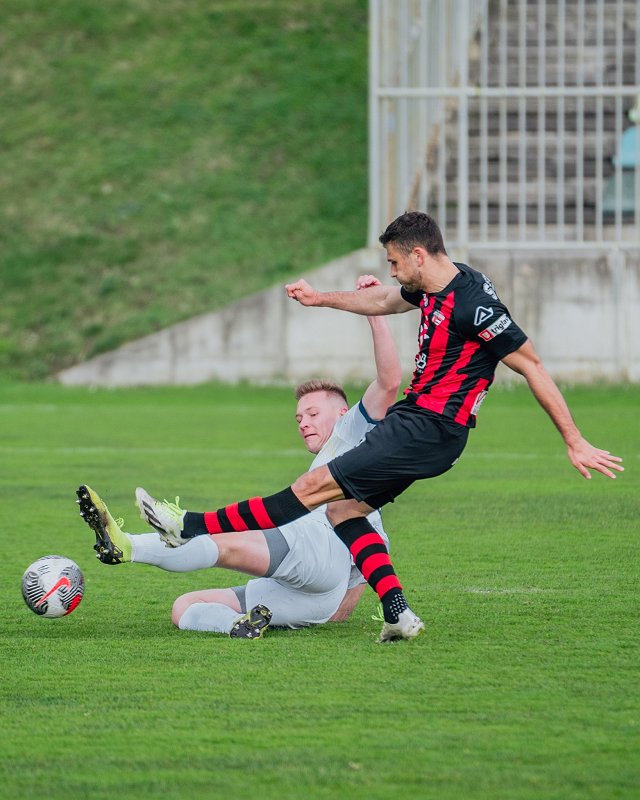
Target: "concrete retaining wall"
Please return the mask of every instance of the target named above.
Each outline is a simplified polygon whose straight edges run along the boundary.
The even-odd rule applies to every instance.
[[[225,309],[194,318],[138,340],[59,373],[61,383],[80,385],[123,386],[202,383],[209,380],[295,383],[317,375],[341,381],[366,381],[374,374],[369,326],[364,318],[330,309],[305,308],[288,299],[281,285],[253,295]],[[488,274],[516,320],[531,338],[555,379],[571,382],[588,382],[602,379],[640,381],[640,249],[605,252],[470,253],[468,264]],[[318,290],[353,289],[356,276],[369,271],[390,284],[383,250],[375,248],[359,250],[304,275]],[[418,314],[410,312],[390,318],[407,379],[411,374],[416,345]],[[509,376],[509,369],[500,370],[501,380]]]

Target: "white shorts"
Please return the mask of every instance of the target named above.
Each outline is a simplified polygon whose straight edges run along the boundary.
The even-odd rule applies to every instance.
[[[244,588],[247,610],[258,604],[266,605],[273,613],[271,625],[278,627],[298,628],[326,622],[336,612],[350,584],[351,560],[349,552],[330,526],[323,515],[310,514],[292,523],[283,526],[279,529],[289,545],[289,551],[271,577],[250,579]]]

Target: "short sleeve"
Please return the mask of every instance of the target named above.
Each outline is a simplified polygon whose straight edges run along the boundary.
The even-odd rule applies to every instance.
[[[483,294],[477,296],[477,302],[468,304],[456,313],[456,325],[465,338],[478,342],[495,357],[500,360],[520,347],[527,341],[527,336],[512,318],[508,309],[498,298]]]
[[[336,434],[346,445],[346,449],[350,449],[360,443],[364,437],[375,425],[376,421],[370,418],[361,401],[355,405],[337,421],[334,430]]]
[[[401,297],[407,302],[417,307],[419,307],[424,298],[424,293],[419,291],[420,292],[409,292],[403,287],[401,287]]]

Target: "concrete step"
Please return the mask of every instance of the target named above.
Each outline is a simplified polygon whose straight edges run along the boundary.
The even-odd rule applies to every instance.
[[[558,13],[558,7],[552,8],[548,5],[544,11],[544,32],[547,42],[556,43],[564,25],[564,41],[570,44],[576,44],[581,26],[585,43],[595,43],[601,36],[604,43],[616,41],[618,26],[618,7],[622,15],[622,32],[625,37],[635,34],[638,8],[636,0],[626,0],[619,4],[612,3],[605,7],[601,22],[598,18],[597,7],[595,3],[588,2],[581,4],[569,1],[565,2],[563,15]],[[518,44],[521,19],[521,7],[515,3],[508,3],[505,10],[504,21],[506,31],[501,31],[501,14],[499,8],[491,9],[489,23],[490,37],[492,41],[499,41],[501,33],[506,36],[509,43]],[[526,39],[537,40],[540,30],[541,10],[537,4],[529,4],[525,14]]]
[[[581,122],[583,136],[596,136],[601,130],[608,145],[617,140],[614,115],[604,115],[599,120],[595,115],[591,117],[584,117],[581,121],[574,115],[565,115],[553,114],[538,118],[538,115],[525,115],[523,122],[525,137],[531,141],[536,140],[539,134],[539,123],[542,129],[542,136],[557,136],[558,131],[562,131],[564,135],[578,136],[579,122]],[[486,126],[483,130],[480,124],[480,120],[469,120],[469,138],[480,140],[482,133],[490,140],[498,137],[503,128],[503,122],[498,113],[487,115]],[[505,117],[504,124],[506,135],[515,135],[520,136],[520,121],[519,116]],[[621,136],[629,125],[628,119],[624,116],[621,131]]]
[[[597,48],[600,43],[605,47],[617,46],[619,39],[622,44],[631,44],[635,37],[636,22],[633,13],[624,15],[622,27],[619,36],[617,21],[615,15],[604,15],[604,25],[599,29],[597,22],[593,17],[586,18],[582,38],[582,45],[585,49]],[[560,40],[559,27],[555,17],[551,23],[546,19],[544,47],[558,49],[562,46],[567,49],[580,47],[578,20],[568,19],[565,25],[564,39]],[[527,47],[536,47],[540,40],[537,20],[529,19],[526,25],[525,40]],[[518,20],[508,25],[506,35],[506,45],[510,48],[519,48],[521,39]],[[490,51],[499,51],[501,39],[498,24],[494,20],[494,26],[486,43]]]
[[[467,163],[469,178],[480,177],[482,164],[486,162],[488,173],[492,180],[496,179],[503,161],[506,166],[508,179],[516,179],[519,175],[521,159],[524,163],[527,178],[537,178],[539,166],[539,147],[541,143],[544,153],[544,174],[550,177],[557,176],[561,159],[565,176],[577,176],[578,143],[582,144],[582,174],[586,177],[594,177],[597,173],[597,163],[601,164],[602,174],[606,177],[613,172],[613,158],[617,149],[614,136],[608,136],[603,142],[603,148],[600,158],[596,152],[597,139],[594,133],[581,136],[570,132],[564,132],[561,138],[555,132],[546,132],[541,142],[537,136],[525,137],[522,158],[521,153],[522,139],[517,133],[507,133],[506,146],[503,153],[499,140],[495,137],[487,137],[484,152],[480,136],[470,136]],[[454,180],[458,175],[456,142],[452,140],[448,142],[447,150],[450,155],[446,168],[447,179]],[[431,171],[437,170],[437,159],[433,158],[428,164]],[[564,147],[562,152],[559,147],[560,141]]]
[[[466,183],[471,204],[483,202],[490,206],[500,207],[504,199],[505,204],[517,208],[520,202],[520,187],[513,183],[508,183],[503,187],[496,183],[490,183],[484,186],[478,181],[471,180]],[[561,201],[568,207],[575,207],[577,200],[577,182],[575,178],[567,178],[564,182],[564,197]],[[537,207],[539,199],[539,186],[537,181],[533,181],[523,186],[524,202],[525,206]],[[543,190],[544,205],[553,208],[558,204],[557,183],[546,181]],[[597,189],[595,183],[585,182],[583,190],[584,205],[595,205]],[[435,201],[438,195],[434,192],[431,199]]]
[[[575,97],[564,97],[563,103],[555,98],[548,98],[542,103],[536,98],[525,98],[522,113],[518,99],[512,98],[502,100],[492,98],[485,100],[484,120],[481,100],[473,99],[469,104],[468,125],[471,133],[478,134],[484,124],[487,133],[498,133],[504,126],[508,132],[520,133],[521,120],[526,132],[537,133],[541,120],[547,131],[554,132],[560,129],[570,132],[576,132],[580,122],[585,133],[591,133],[601,129],[615,136],[616,112],[616,99],[611,97],[603,98],[599,101],[594,98],[584,98],[581,102]],[[623,119],[623,128],[629,127],[628,112],[635,102],[633,97],[624,97],[622,101]],[[458,118],[454,110],[449,117],[449,124],[455,124]]]
[[[557,159],[545,158],[542,174],[546,182],[553,183],[557,181],[559,174],[559,163]],[[506,162],[506,181],[519,181],[520,173],[520,161],[514,157]],[[525,159],[525,181],[537,181],[539,177],[538,163],[536,158]],[[583,161],[582,168],[582,177],[584,181],[595,181],[598,174],[597,165],[594,160]],[[487,161],[486,173],[489,181],[494,182],[499,179],[501,166],[499,159]],[[482,177],[481,165],[479,161],[469,162],[467,169],[469,181],[480,181]],[[568,159],[563,162],[565,180],[577,178],[578,174],[577,163],[572,159]],[[457,162],[451,162],[445,172],[447,182],[457,182],[458,175]],[[603,180],[608,179],[614,172],[614,167],[610,161],[604,161],[601,166],[601,172]]]
[[[576,205],[566,205],[563,210],[563,216],[561,220],[556,206],[546,206],[544,212],[544,216],[539,218],[539,209],[535,206],[527,207],[525,217],[521,224],[528,226],[536,226],[544,221],[546,231],[548,225],[576,225],[579,221]],[[486,224],[494,228],[496,239],[499,234],[499,227],[502,223],[502,217],[499,206],[493,205],[486,208]],[[470,205],[468,209],[468,224],[474,228],[472,235],[480,239],[480,228],[481,222],[480,207],[476,205]],[[516,231],[521,222],[518,208],[513,205],[506,208],[505,224],[513,227],[512,238],[517,236]],[[585,226],[594,226],[597,222],[595,205],[583,206],[581,222]],[[453,207],[448,207],[443,227],[450,230],[457,225],[457,209]],[[634,223],[633,215],[627,214],[622,217],[622,224],[633,227]],[[442,225],[442,221],[436,202],[428,206],[433,214],[437,216]],[[603,214],[601,221],[606,224],[614,222],[610,215]],[[565,235],[567,239],[571,239],[571,233],[566,229]]]
[[[565,151],[577,152],[579,142],[584,152],[595,153],[598,140],[598,133],[590,131],[586,131],[580,134],[571,130],[565,130],[552,129],[544,131],[540,137],[537,131],[526,133],[524,138],[529,148],[533,148],[541,143],[547,153],[558,151],[560,143]],[[505,142],[508,151],[517,152],[523,138],[518,131],[507,131]],[[487,152],[491,155],[500,153],[500,138],[496,135],[488,135],[486,141]],[[613,132],[606,132],[603,138],[603,150],[609,150],[612,155],[615,151],[616,137]],[[481,138],[477,133],[470,136],[469,145],[471,153],[480,153]],[[452,139],[447,141],[450,147],[458,140]]]
[[[566,59],[561,63],[546,54],[544,70],[544,84],[551,87],[564,86],[586,86],[613,85],[616,81],[615,63],[610,55],[601,62],[591,59],[580,65],[577,60]],[[525,87],[534,87],[540,85],[540,74],[537,57],[529,56],[521,77],[519,59],[507,60],[504,72],[507,85],[519,85],[524,82]],[[624,67],[622,77],[622,82],[631,86],[635,83],[635,44],[623,47]],[[501,79],[501,65],[495,58],[491,58],[488,71],[487,86],[498,87],[504,83]],[[481,73],[470,70],[469,74],[471,83],[479,82]],[[612,47],[612,55],[616,51]]]

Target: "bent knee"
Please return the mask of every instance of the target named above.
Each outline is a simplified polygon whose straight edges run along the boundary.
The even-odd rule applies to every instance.
[[[349,500],[330,503],[327,507],[327,517],[331,525],[333,526],[351,518],[366,517],[373,509],[365,503],[354,500]]]
[[[171,621],[174,626],[179,627],[179,623],[182,616],[189,606],[198,601],[194,598],[193,593],[188,593],[178,597],[173,604],[171,614]]]
[[[325,464],[302,475],[293,483],[291,488],[296,496],[307,508],[312,509],[329,502],[342,499],[344,495]]]

